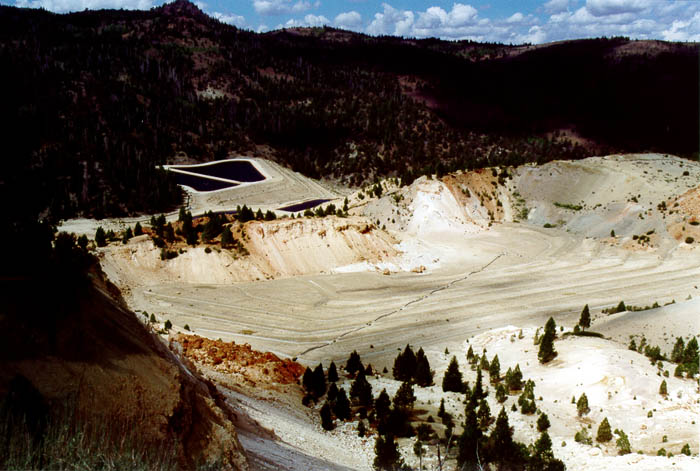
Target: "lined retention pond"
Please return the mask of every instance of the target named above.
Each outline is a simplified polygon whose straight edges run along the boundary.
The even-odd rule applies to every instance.
[[[203,192],[219,190],[227,188],[231,188],[237,186],[236,183],[195,176],[178,172],[172,172],[173,175],[177,184],[187,186],[197,191]]]
[[[209,176],[233,180],[240,182],[257,182],[266,179],[255,167],[250,161],[244,160],[226,160],[203,165],[175,166],[170,166],[170,169],[177,170],[181,170],[205,176]]]
[[[331,200],[329,199],[315,199],[311,200],[280,208],[278,209],[282,211],[293,212],[303,211],[307,209],[313,208],[317,206]]]

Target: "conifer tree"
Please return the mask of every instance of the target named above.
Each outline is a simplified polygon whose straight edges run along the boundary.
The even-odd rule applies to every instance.
[[[546,413],[542,412],[538,418],[537,423],[537,429],[539,432],[543,432],[549,429],[550,425],[550,422]]]
[[[340,420],[344,421],[349,419],[351,415],[350,403],[344,388],[339,388],[335,401],[333,405],[333,411],[336,417]],[[334,385],[336,383],[331,383]]]
[[[659,390],[659,394],[665,396],[668,394],[666,380],[663,380],[660,386]]]
[[[346,364],[345,369],[349,374],[353,375],[363,368],[360,357],[356,350],[351,353],[349,358]]]
[[[506,379],[507,386],[510,391],[518,391],[522,389],[522,380],[523,376],[518,363],[515,367],[512,372],[509,378],[507,374]]]
[[[384,388],[380,393],[375,402],[375,414],[378,421],[382,421],[388,417],[390,409],[391,401],[389,395]]]
[[[134,236],[138,236],[143,235],[143,229],[140,223],[141,222],[137,222],[134,229]]]
[[[556,335],[556,325],[552,317],[550,317],[545,326],[545,330],[540,342],[540,346],[538,354],[538,358],[541,363],[547,363],[557,356],[557,353],[554,348],[554,339]]]
[[[444,398],[441,398],[441,400],[439,408],[437,414],[438,417],[441,418],[445,415],[446,411],[445,412]]]
[[[450,391],[455,392],[462,392],[463,389],[462,374],[459,369],[459,366],[457,362],[456,356],[453,356],[450,362],[443,378],[442,387],[443,391],[446,392]]]
[[[358,435],[361,439],[362,438],[366,436],[366,427],[364,421],[365,420],[359,419],[357,429]]]
[[[481,357],[479,368],[479,369],[488,371],[490,365],[486,355],[486,353],[484,353]]]
[[[314,377],[313,372],[308,366],[303,375],[302,380],[302,384],[304,388],[307,393],[313,393],[314,389]]]
[[[581,329],[585,331],[585,329],[590,327],[591,321],[589,309],[588,304],[586,304],[582,310],[578,324],[581,328]]]
[[[473,358],[474,358],[474,354],[472,346],[470,344],[467,354],[467,359],[470,360]]]
[[[313,371],[313,384],[312,388],[313,390],[313,394],[318,398],[322,397],[326,392],[326,384],[325,377],[322,364],[320,362]]]
[[[375,444],[375,458],[373,464],[375,470],[382,471],[397,471],[402,467],[403,463],[393,436],[390,433],[385,436],[380,434],[377,437]]]
[[[512,450],[514,444],[513,441],[513,431],[509,424],[508,417],[504,407],[503,406],[496,420],[494,431],[492,437],[497,450],[502,450],[507,455],[509,450]]]
[[[95,238],[95,242],[98,247],[105,247],[107,244],[106,239],[106,235],[104,229],[100,226],[99,226],[96,231]]]
[[[483,435],[478,423],[476,407],[477,402],[473,397],[468,402],[465,411],[465,422],[463,426],[463,431],[460,437],[457,462],[459,467],[464,466],[465,469],[474,469],[478,462],[477,453],[477,447],[478,447]]]
[[[322,424],[323,429],[328,431],[334,429],[334,424],[332,418],[331,405],[326,401],[322,407],[320,413]]]
[[[472,390],[472,395],[477,401],[482,399],[486,397],[486,393],[483,388],[483,382],[481,370],[480,368],[477,372],[477,377],[474,388]]]
[[[495,355],[491,362],[489,367],[489,371],[490,379],[491,383],[496,383],[500,381],[500,363],[497,355]]]
[[[327,374],[327,379],[329,383],[333,383],[337,382],[339,378],[338,375],[336,366],[334,362],[332,361],[329,366]]]
[[[222,231],[221,240],[220,244],[224,249],[233,245],[234,241],[233,235],[231,231],[230,226],[225,226]]]
[[[356,399],[359,405],[366,407],[371,407],[373,398],[372,395],[372,388],[368,381],[367,381],[363,370],[360,370],[357,375],[351,386],[350,393],[351,398]]]
[[[398,381],[409,381],[414,377],[416,369],[416,357],[410,346],[407,344],[403,352],[399,353],[395,360],[392,372],[394,378]]]
[[[493,418],[490,412],[490,408],[486,400],[482,399],[479,404],[477,415],[478,424],[482,431],[486,431],[492,422]]]
[[[416,398],[414,394],[413,387],[411,383],[405,380],[401,385],[397,391],[393,399],[393,405],[395,408],[399,408],[405,411],[411,411]]]
[[[502,403],[506,401],[507,397],[507,392],[505,387],[503,384],[499,383],[496,387],[496,398],[499,403]]]
[[[608,417],[604,418],[599,427],[597,432],[596,441],[601,442],[609,442],[612,438],[612,434],[610,425],[607,418]]]
[[[580,397],[577,402],[577,408],[578,416],[580,417],[590,412],[590,408],[589,406],[587,397],[585,393],[583,393]]]
[[[333,402],[337,398],[338,390],[339,392],[337,385],[336,387],[336,383],[330,383],[330,385],[327,392],[327,400]]]
[[[428,360],[424,353],[422,348],[416,353],[416,368],[414,378],[415,383],[419,386],[424,387],[433,385],[434,372],[430,369],[430,365]]]

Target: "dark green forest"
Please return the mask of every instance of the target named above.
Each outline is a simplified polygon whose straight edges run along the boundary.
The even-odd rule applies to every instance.
[[[581,40],[536,47],[375,37],[325,28],[309,28],[260,34],[241,30],[208,17],[189,2],[180,1],[147,11],[91,11],[62,15],[39,10],[0,7],[0,86],[3,171],[0,175],[0,196],[6,201],[22,201],[12,212],[55,220],[73,216],[103,217],[170,210],[182,202],[181,190],[157,166],[164,163],[209,161],[236,153],[271,158],[309,176],[334,178],[356,186],[383,176],[400,176],[406,183],[423,173],[557,159],[574,159],[610,152],[659,151],[696,159],[698,146],[698,50],[695,45],[667,43],[660,49],[645,51],[643,43],[631,52],[620,52],[630,41],[624,38]],[[559,136],[566,129],[583,138],[576,144]]]

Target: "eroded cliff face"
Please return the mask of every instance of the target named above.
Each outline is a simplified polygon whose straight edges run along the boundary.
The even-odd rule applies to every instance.
[[[4,397],[17,378],[25,378],[31,384],[26,387],[40,394],[41,402],[48,405],[47,414],[68,403],[74,414],[93,422],[132,428],[142,442],[173,445],[180,468],[187,469],[206,463],[216,464],[223,469],[248,470],[247,458],[238,440],[234,422],[234,413],[219,394],[214,385],[189,370],[116,298],[118,291],[102,281],[100,274],[93,273],[93,280],[75,305],[60,314],[50,312],[38,313],[37,308],[47,309],[52,304],[27,298],[39,287],[15,286],[15,291],[2,293],[6,308],[1,317],[3,327],[12,332],[0,352],[3,362],[0,378],[0,397]],[[28,321],[29,316],[40,316],[41,322]]]
[[[272,221],[252,221],[245,224],[240,242],[248,252],[247,256],[236,250],[223,250],[216,247],[207,254],[204,246],[194,248],[182,245],[183,252],[173,259],[165,261],[160,259],[160,252],[147,237],[136,238],[125,246],[111,246],[104,251],[102,265],[109,278],[122,289],[160,282],[209,283],[221,284],[241,281],[250,281],[328,272],[338,267],[366,261],[377,262],[392,258],[398,253],[394,246],[397,241],[385,231],[380,230],[366,218],[358,217],[341,218],[328,217],[322,218],[284,219]]]

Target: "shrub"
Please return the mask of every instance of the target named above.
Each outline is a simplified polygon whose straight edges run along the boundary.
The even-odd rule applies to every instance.
[[[616,443],[618,450],[619,455],[623,455],[631,453],[631,448],[630,443],[628,437],[625,432],[617,428],[614,433],[619,436],[617,440],[616,439]]]
[[[667,456],[667,450],[666,452],[665,448],[660,448],[657,452],[657,456]]]
[[[592,439],[589,437],[588,432],[586,428],[582,427],[581,430],[576,433],[574,438],[577,443],[581,443],[589,445],[593,444],[592,443]]]
[[[692,244],[694,242],[694,238],[689,236],[687,238],[686,236],[685,243],[688,244]]]
[[[186,331],[190,331],[191,330],[188,324],[185,324],[184,328]]]
[[[170,330],[172,328],[172,324],[170,320],[166,320],[164,326],[165,330]]]
[[[687,456],[689,456],[691,455],[691,451],[690,446],[687,442],[682,448],[681,451],[681,453]]]
[[[601,442],[609,442],[612,438],[611,428],[607,418],[604,418],[599,427],[597,432],[596,441]]]

